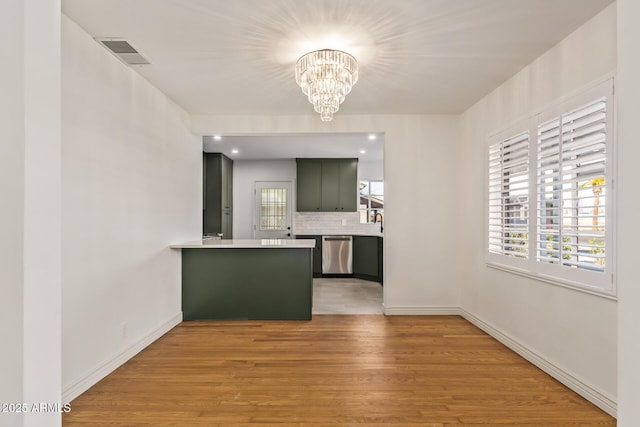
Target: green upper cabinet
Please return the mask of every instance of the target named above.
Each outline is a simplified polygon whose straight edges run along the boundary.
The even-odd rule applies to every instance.
[[[358,163],[358,159],[339,159],[339,173],[340,179],[339,181],[340,189],[339,193],[338,210],[344,211],[355,212],[358,210],[358,172],[357,174]]]
[[[322,159],[297,159],[297,211],[321,211],[322,203]]]
[[[353,212],[357,211],[358,199],[358,190],[357,171],[358,159],[297,159],[297,211],[304,212],[314,211],[329,212],[343,211]]]
[[[232,239],[233,187],[233,161],[222,154],[218,153],[205,153],[204,157],[203,174],[204,183],[203,226],[203,234],[212,234],[221,233],[224,239]]]
[[[233,161],[227,157],[221,154],[221,205],[222,209],[232,209],[233,175]]]
[[[337,160],[324,160],[322,163],[322,196],[321,211],[330,212],[339,210],[340,204],[340,193],[342,187],[340,177],[340,162]]]

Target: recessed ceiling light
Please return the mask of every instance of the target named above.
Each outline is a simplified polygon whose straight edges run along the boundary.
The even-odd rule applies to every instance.
[[[231,152],[233,154],[238,154],[239,151],[236,149],[232,149]]]
[[[219,141],[223,138],[219,135],[214,135],[213,138],[214,140]]]
[[[366,152],[366,150],[360,150],[360,154],[365,154]]]
[[[370,134],[369,136],[368,134],[368,139],[373,141],[374,140],[376,139],[376,135],[374,134]]]

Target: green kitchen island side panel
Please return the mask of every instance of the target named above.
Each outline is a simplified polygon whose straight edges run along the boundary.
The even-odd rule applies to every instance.
[[[182,249],[182,308],[183,320],[310,320],[312,309],[312,282],[313,248],[213,248],[211,249]]]

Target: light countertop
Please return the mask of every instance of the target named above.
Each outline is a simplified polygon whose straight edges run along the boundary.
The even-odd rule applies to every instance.
[[[314,248],[316,241],[309,239],[256,239],[250,240],[224,239],[207,238],[199,240],[170,245],[171,248],[180,249],[186,248],[191,249],[218,249],[239,248]]]
[[[341,233],[333,232],[329,233],[313,232],[308,233],[304,232],[302,233],[296,233],[296,236],[308,236],[310,235],[319,236],[363,236],[368,237],[384,237],[384,233],[368,232],[349,232]]]

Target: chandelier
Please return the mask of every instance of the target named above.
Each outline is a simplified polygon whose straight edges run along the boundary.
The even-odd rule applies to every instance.
[[[358,65],[354,57],[347,53],[336,50],[325,49],[310,52],[300,57],[295,66],[295,75],[297,83],[308,98],[309,102],[314,105],[315,111],[320,114],[322,121],[331,121],[334,113],[338,111],[339,107],[358,79]]]

